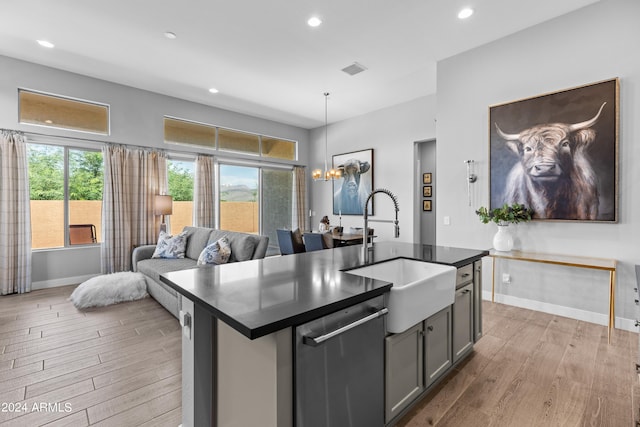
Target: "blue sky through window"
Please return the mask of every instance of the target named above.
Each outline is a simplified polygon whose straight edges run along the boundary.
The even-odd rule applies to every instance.
[[[244,186],[248,187],[250,189],[258,189],[258,168],[230,165],[220,165],[220,183],[221,187]]]

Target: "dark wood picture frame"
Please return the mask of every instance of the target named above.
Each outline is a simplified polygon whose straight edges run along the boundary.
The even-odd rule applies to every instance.
[[[374,188],[374,160],[373,149],[366,149],[358,151],[334,155],[332,156],[333,168],[340,169],[342,175],[340,179],[333,181],[333,215],[363,215],[363,205],[367,198]],[[368,215],[374,215],[374,201],[371,199],[368,209]],[[345,174],[345,168],[349,170]],[[353,179],[357,173],[357,179]]]
[[[427,185],[423,186],[423,197],[432,197],[432,186],[430,185]]]
[[[521,203],[534,209],[534,220],[601,222],[614,223],[618,221],[618,146],[619,122],[619,78],[607,80],[489,107],[489,188],[491,209],[499,207],[506,203]]]
[[[423,200],[423,211],[432,211],[432,200]]]

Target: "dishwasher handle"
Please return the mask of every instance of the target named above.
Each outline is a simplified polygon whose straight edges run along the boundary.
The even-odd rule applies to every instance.
[[[387,308],[382,308],[382,309],[372,314],[362,318],[349,324],[317,337],[303,336],[303,343],[314,347],[329,339],[339,335],[348,331],[356,327],[385,315],[389,313]]]

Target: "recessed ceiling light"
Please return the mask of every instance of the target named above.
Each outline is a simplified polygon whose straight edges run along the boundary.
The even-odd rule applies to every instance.
[[[172,40],[177,38],[177,35],[174,33],[170,31],[166,31],[164,34],[165,37]]]
[[[458,14],[458,18],[461,19],[466,19],[473,15],[474,11],[473,9],[469,8],[463,8]]]
[[[37,43],[41,46],[47,48],[54,48],[55,46],[54,44],[46,40],[37,40]]]
[[[209,91],[210,93],[215,94],[219,92],[219,90],[215,88],[210,88]]]
[[[314,17],[309,18],[309,19],[307,22],[308,25],[312,27],[317,27],[322,24],[322,20],[319,18],[314,16]]]

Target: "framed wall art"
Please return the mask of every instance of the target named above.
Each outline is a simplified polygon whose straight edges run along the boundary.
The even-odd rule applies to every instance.
[[[431,184],[432,182],[432,173],[423,173],[423,184]]]
[[[534,210],[533,219],[545,220],[617,222],[618,212],[618,145],[619,79],[608,80],[489,107],[490,195],[490,208],[500,207],[505,203],[522,203]]]
[[[332,157],[333,167],[341,171],[341,178],[337,180],[333,181],[333,215],[362,215],[364,203],[374,187],[373,184],[373,174],[374,170],[373,157],[373,149],[367,149],[365,150],[335,155]],[[373,215],[374,211],[373,200],[371,200],[368,209],[368,215]]]
[[[427,185],[423,186],[423,197],[432,197],[432,186],[430,185]]]
[[[430,200],[423,200],[423,211],[432,211],[432,201]]]

